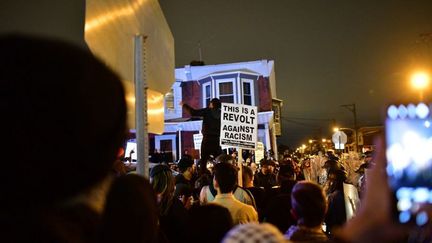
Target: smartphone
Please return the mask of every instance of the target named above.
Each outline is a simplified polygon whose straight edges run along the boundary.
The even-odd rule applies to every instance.
[[[431,106],[423,103],[418,104],[398,105],[390,105],[387,110],[387,116],[385,124],[386,138],[386,144],[387,172],[390,186],[394,194],[394,200],[395,216],[400,223],[414,223],[420,226],[425,224],[428,220],[426,213],[419,212],[420,205],[432,203],[432,129]]]

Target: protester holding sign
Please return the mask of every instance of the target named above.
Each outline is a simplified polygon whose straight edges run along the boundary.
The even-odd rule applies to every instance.
[[[185,110],[193,116],[198,116],[203,118],[202,130],[203,138],[201,146],[201,150],[200,171],[204,171],[206,168],[206,164],[211,154],[215,158],[223,152],[219,144],[220,137],[221,117],[221,103],[219,99],[215,98],[210,101],[209,107],[201,109],[195,109],[188,105],[181,102],[181,104]]]

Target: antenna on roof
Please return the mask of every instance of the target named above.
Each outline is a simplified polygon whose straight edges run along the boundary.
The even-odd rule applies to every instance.
[[[202,54],[201,41],[198,41],[198,47],[199,61],[203,62],[202,61]]]

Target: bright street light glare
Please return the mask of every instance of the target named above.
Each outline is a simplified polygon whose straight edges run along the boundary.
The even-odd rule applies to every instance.
[[[339,130],[339,128],[338,127],[334,127],[333,130],[334,132],[338,132]]]
[[[427,87],[429,83],[429,76],[427,73],[423,72],[416,72],[418,73],[414,73],[411,77],[411,82],[412,86],[416,89],[423,89]]]

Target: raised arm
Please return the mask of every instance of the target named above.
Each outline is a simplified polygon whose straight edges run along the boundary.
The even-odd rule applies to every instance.
[[[190,114],[193,116],[202,116],[200,117],[204,116],[206,109],[207,108],[201,109],[195,109],[188,105],[189,104],[185,104],[182,102],[180,103],[185,110]]]

